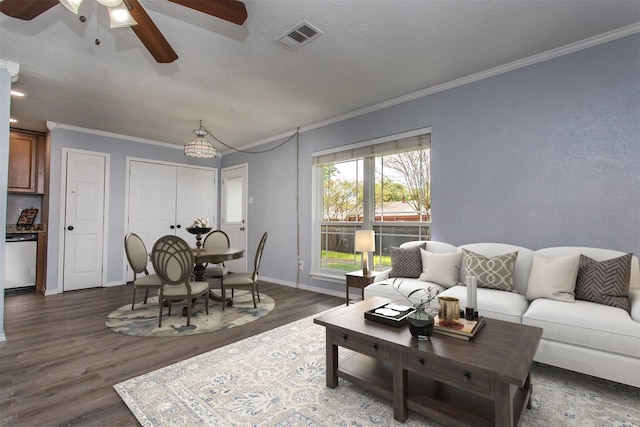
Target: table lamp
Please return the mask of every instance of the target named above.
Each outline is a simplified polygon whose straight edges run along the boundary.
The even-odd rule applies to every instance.
[[[375,234],[373,230],[357,230],[355,233],[355,251],[362,253],[362,265],[363,275],[369,275],[369,260],[368,253],[375,251]]]

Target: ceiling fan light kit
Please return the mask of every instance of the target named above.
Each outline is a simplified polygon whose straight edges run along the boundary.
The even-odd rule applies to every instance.
[[[193,140],[184,146],[184,153],[186,156],[200,158],[214,158],[217,154],[216,148],[208,141],[204,137],[210,133],[202,124],[200,120],[200,125],[198,129],[192,131],[197,135]]]
[[[130,13],[127,4],[122,0],[95,0],[100,4],[107,7],[110,19],[110,28],[116,28],[129,27],[137,24],[137,23]],[[78,15],[79,8],[83,0],[59,0],[59,2],[72,12]]]
[[[178,56],[144,9],[138,0],[95,0],[109,9],[111,28],[130,26],[144,46],[158,63],[170,63],[176,60]],[[243,25],[247,18],[247,12],[244,3],[240,0],[168,0],[168,1],[238,25]],[[29,21],[59,4],[63,5],[74,14],[78,14],[79,8],[83,0],[0,0],[0,13],[18,19]],[[117,18],[119,13],[127,14],[125,18]],[[80,16],[80,22],[85,22],[86,18]],[[95,44],[99,44],[98,38]]]
[[[95,0],[99,3],[107,7],[115,7],[119,5],[124,1],[122,0]]]
[[[68,9],[75,14],[77,14],[80,6],[83,0],[59,0],[60,3]]]
[[[131,15],[127,7],[123,1],[119,5],[113,6],[109,6],[108,9],[110,20],[110,28],[116,28],[129,27],[138,24],[135,20]]]

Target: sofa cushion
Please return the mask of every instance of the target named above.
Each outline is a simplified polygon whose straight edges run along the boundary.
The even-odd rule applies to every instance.
[[[500,255],[489,258],[464,248],[462,249],[465,269],[467,276],[475,276],[477,279],[477,286],[487,288],[505,291],[513,291],[514,284],[513,273],[518,253],[516,252]]]
[[[640,323],[633,321],[625,310],[609,306],[581,300],[577,300],[572,304],[546,299],[538,299],[531,302],[528,309],[523,315],[522,324],[543,328],[543,339],[569,344],[632,357],[640,359]]]
[[[422,272],[422,261],[420,251],[425,245],[407,248],[389,247],[389,251],[391,259],[392,267],[389,277],[418,278]]]
[[[628,296],[632,254],[630,253],[620,257],[598,262],[584,255],[580,255],[580,264],[575,292],[577,299],[584,300],[607,305],[624,309],[628,312],[630,311]]]
[[[533,261],[526,294],[528,300],[540,298],[544,298],[573,303],[575,300],[574,292],[578,270],[580,255],[576,254],[564,257],[550,258],[535,255]]]
[[[435,253],[420,249],[422,266],[422,272],[419,277],[419,280],[436,283],[448,288],[457,284],[460,266],[462,259],[462,253]]]
[[[521,323],[521,318],[528,306],[528,302],[524,295],[514,292],[506,292],[498,290],[486,288],[478,288],[476,296],[478,311],[480,315],[495,319],[517,323]],[[439,296],[447,296],[457,298],[460,302],[460,307],[466,307],[467,303],[467,290],[466,286],[457,285],[441,292]]]

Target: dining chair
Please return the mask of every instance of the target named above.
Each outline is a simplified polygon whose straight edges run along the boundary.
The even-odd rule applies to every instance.
[[[129,264],[134,273],[133,284],[133,299],[131,309],[134,309],[136,298],[136,293],[138,289],[145,289],[144,303],[146,305],[150,289],[159,289],[161,284],[161,279],[155,274],[150,274],[147,268],[149,257],[143,241],[136,233],[128,233],[125,237],[124,243],[126,256]],[[144,273],[144,276],[137,276]]]
[[[264,247],[266,243],[268,233],[265,231],[259,243],[255,254],[253,272],[237,273],[231,273],[225,277],[221,285],[223,301],[226,301],[226,290],[231,289],[233,293],[234,288],[246,287],[250,287],[252,295],[254,309],[257,308],[256,301],[256,293],[258,297],[258,301],[260,301],[258,286],[258,280],[259,268]],[[223,312],[226,304],[223,303]]]
[[[230,241],[228,236],[223,230],[213,230],[205,238],[203,244],[203,248],[230,248]],[[222,280],[229,273],[223,262],[222,263],[211,265],[207,265],[205,273],[206,277],[215,278]]]
[[[162,283],[159,292],[159,319],[158,326],[161,328],[164,302],[168,305],[168,315],[171,316],[171,306],[173,301],[187,300],[187,326],[190,326],[190,322],[193,303],[201,296],[205,296],[205,311],[209,314],[208,302],[209,286],[208,282],[190,282],[195,262],[193,253],[187,242],[178,236],[167,235],[160,238],[154,245],[151,256],[153,266]]]

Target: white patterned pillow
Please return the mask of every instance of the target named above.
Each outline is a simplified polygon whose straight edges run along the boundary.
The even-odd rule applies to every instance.
[[[389,251],[392,264],[392,269],[388,277],[418,278],[422,272],[422,261],[420,251],[425,246],[423,245],[405,249],[397,247],[389,247]]]
[[[514,282],[513,273],[518,253],[517,251],[512,253],[497,256],[489,258],[463,248],[463,257],[466,276],[476,276],[478,287],[488,288],[506,291],[514,291]]]

